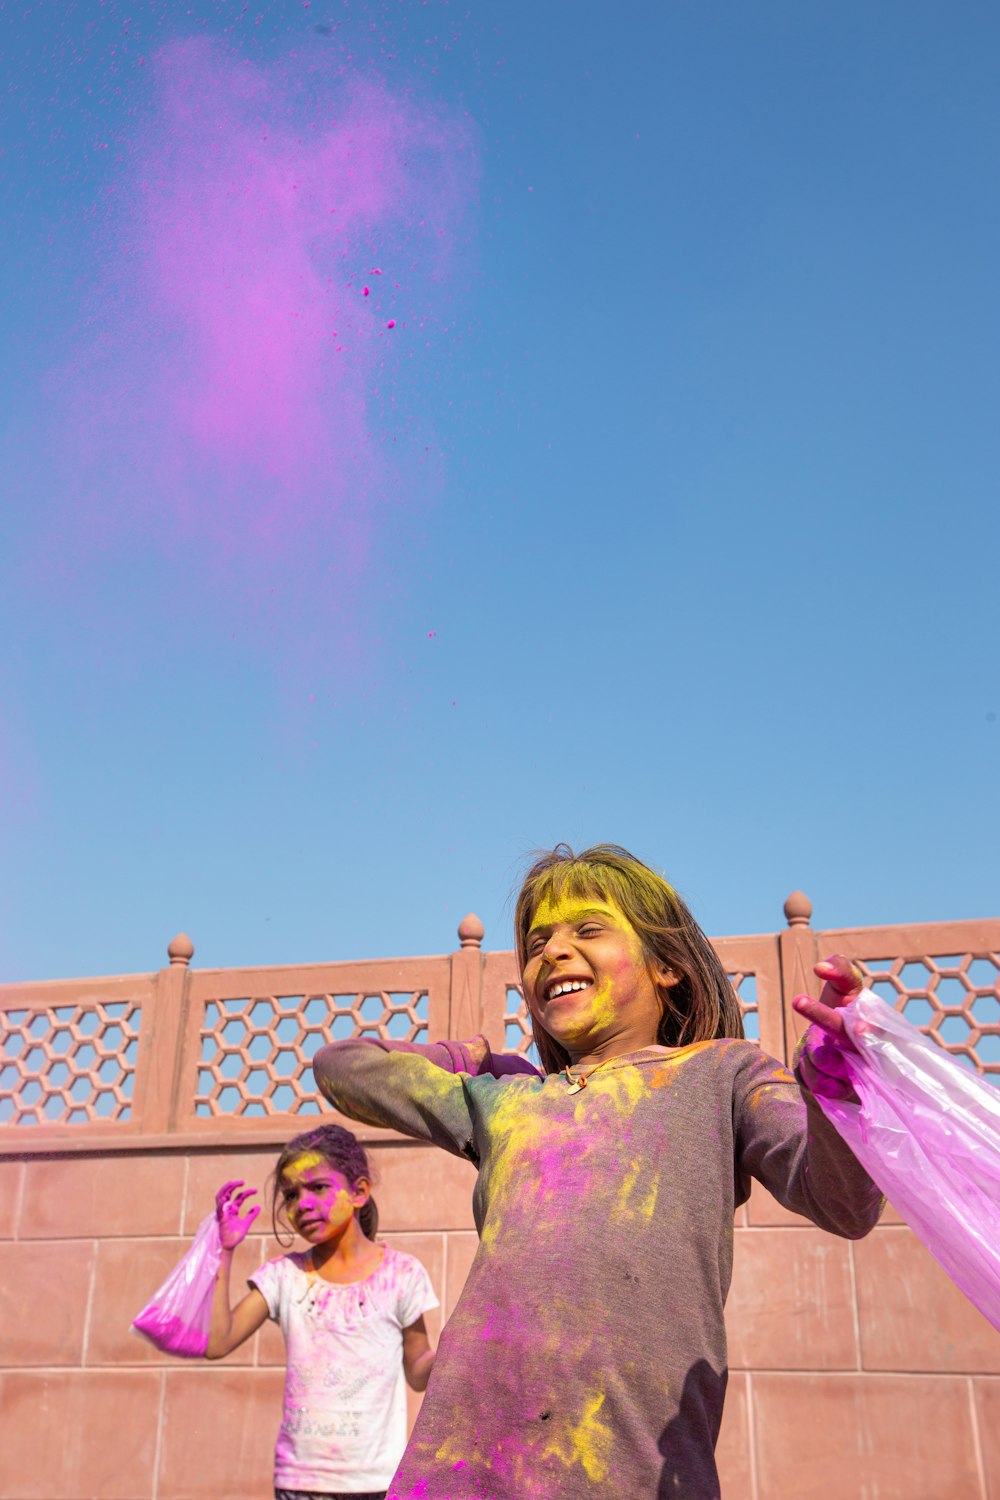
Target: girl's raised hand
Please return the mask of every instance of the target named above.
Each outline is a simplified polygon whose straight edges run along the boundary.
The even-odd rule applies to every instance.
[[[835,954],[815,965],[814,972],[825,982],[818,1001],[805,994],[794,997],[792,1007],[812,1024],[804,1039],[798,1067],[807,1086],[813,1092],[836,1098],[853,1098],[854,1093],[842,1055],[844,1049],[855,1050],[843,1023],[842,1009],[855,999],[863,987],[864,979],[860,971],[844,956]]]
[[[240,1211],[246,1199],[256,1194],[257,1189],[248,1189],[239,1194],[236,1190],[243,1187],[243,1180],[233,1180],[224,1184],[216,1195],[216,1215],[223,1249],[232,1250],[244,1239],[260,1211],[260,1205],[252,1205],[244,1216]]]
[[[820,1026],[847,1046],[852,1046],[844,1028],[841,1010],[855,999],[863,987],[864,978],[860,970],[842,955],[834,954],[814,965],[814,973],[825,981],[818,1001],[807,995],[795,996],[792,1002],[793,1008],[813,1024]]]

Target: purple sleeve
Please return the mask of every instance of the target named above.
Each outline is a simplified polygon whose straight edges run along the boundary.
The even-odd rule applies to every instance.
[[[463,1073],[475,1076],[490,1075],[497,1078],[519,1074],[541,1076],[539,1070],[524,1058],[511,1054],[494,1054],[485,1036],[480,1034],[467,1041],[444,1040],[428,1044],[424,1044],[365,1036],[358,1039],[376,1046],[387,1052],[403,1052],[423,1057],[440,1069],[452,1073]]]
[[[493,1056],[485,1038],[479,1037],[467,1043],[448,1042],[419,1044],[373,1038],[352,1038],[328,1044],[315,1055],[312,1066],[318,1087],[332,1106],[358,1122],[399,1131],[419,1140],[429,1141],[478,1164],[474,1122],[465,1085],[470,1074],[501,1076],[514,1072],[538,1073],[521,1059]]]

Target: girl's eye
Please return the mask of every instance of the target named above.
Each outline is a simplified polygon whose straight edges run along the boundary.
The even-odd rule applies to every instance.
[[[588,923],[578,929],[578,934],[583,937],[590,937],[599,935],[602,929],[598,924]]]

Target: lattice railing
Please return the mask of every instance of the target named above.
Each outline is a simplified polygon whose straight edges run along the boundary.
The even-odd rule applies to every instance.
[[[749,1040],[760,1041],[760,1019],[757,995],[757,981],[755,972],[730,971],[727,976],[739,1003],[745,1034]]]
[[[194,972],[190,978],[187,1021],[180,1068],[182,1088],[175,1115],[176,1128],[200,1132],[224,1122],[247,1122],[317,1114],[327,1108],[317,1090],[311,1062],[324,1044],[356,1035],[421,1043],[447,1034],[451,958],[439,957],[267,970]]]
[[[504,988],[504,1039],[503,1052],[527,1058],[537,1066],[539,1061],[536,1047],[534,1046],[530,1016],[520,985],[512,979]]]
[[[470,916],[460,926],[461,952],[428,958],[247,970],[190,971],[191,943],[181,936],[170,945],[170,966],[154,974],[0,987],[0,1138],[12,1144],[104,1140],[135,1143],[158,1134],[216,1135],[223,1126],[238,1133],[282,1129],[282,1121],[320,1112],[311,1061],[324,1042],[356,1034],[420,1042],[484,1031],[493,1046],[537,1060],[512,952],[481,952],[482,924]],[[794,992],[815,987],[811,967],[819,953],[842,952],[860,964],[869,984],[957,1060],[1000,1082],[1000,921],[813,932],[808,899],[797,891],[785,902],[789,926],[780,933],[712,940],[741,1006],[747,1035],[777,1057],[788,1056],[800,1023],[789,1005]]]
[[[311,1064],[316,1052],[329,1041],[354,1036],[370,1036],[418,1042],[427,1041],[429,995],[425,988],[401,992],[373,991],[295,995],[275,995],[210,999],[204,1007],[195,1109],[197,1116],[251,1116],[319,1113],[321,1108]]]
[[[929,952],[918,957],[855,956],[863,970],[869,987],[954,1057],[989,1076],[1000,1076],[1000,952],[978,955],[970,952],[946,954]]]
[[[0,1123],[22,1125],[61,1124],[129,1120],[131,1113],[140,1017],[139,1004],[124,1000],[107,1000],[83,1004],[0,1011]]]

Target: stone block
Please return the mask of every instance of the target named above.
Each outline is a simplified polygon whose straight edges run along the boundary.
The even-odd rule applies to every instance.
[[[44,1366],[77,1366],[82,1362],[88,1299],[95,1252],[94,1243],[89,1241],[76,1242],[64,1241],[48,1243],[16,1241],[0,1242],[0,1364],[10,1367]]]
[[[54,1159],[31,1159],[27,1160],[19,1233],[20,1239],[97,1238],[177,1235],[180,1231],[186,1163],[182,1156],[125,1152],[100,1157],[74,1156]]]
[[[156,1445],[162,1375],[157,1371],[137,1370],[105,1371],[19,1371],[0,1374],[0,1408],[3,1412],[3,1441],[0,1445],[0,1494],[14,1500],[151,1500],[154,1493]]]
[[[1000,1374],[1000,1338],[993,1327],[955,1285],[908,1228],[880,1228],[854,1246],[862,1362],[867,1370]]]
[[[734,1238],[734,1274],[726,1311],[731,1368],[756,1369],[856,1369],[858,1364],[849,1243],[817,1229],[737,1229]]]
[[[757,1500],[845,1500],[868,1495],[883,1500],[983,1500],[976,1461],[968,1382],[961,1378],[862,1374],[760,1373],[753,1376],[753,1416],[758,1475]]]
[[[163,1417],[158,1494],[164,1500],[271,1500],[274,1445],[281,1419],[284,1379],[282,1371],[237,1369],[218,1365],[166,1371],[164,1377],[166,1389]]]

